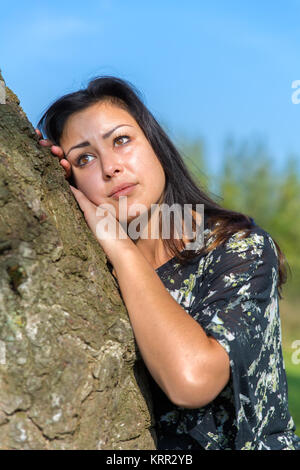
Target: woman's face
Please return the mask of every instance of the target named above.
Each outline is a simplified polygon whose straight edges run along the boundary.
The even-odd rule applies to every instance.
[[[125,183],[134,183],[135,185],[127,195],[127,209],[134,204],[143,204],[149,212],[152,204],[157,204],[161,202],[165,185],[165,175],[161,164],[141,129],[133,117],[125,110],[109,102],[100,102],[70,116],[65,125],[60,143],[65,155],[72,167],[72,171],[77,188],[85,194],[87,198],[97,205],[105,203],[109,203],[113,205],[116,211],[116,216],[119,221],[119,197],[110,195],[116,187]],[[129,221],[136,217],[127,217]]]

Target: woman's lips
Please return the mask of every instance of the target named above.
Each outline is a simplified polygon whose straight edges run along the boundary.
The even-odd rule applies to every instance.
[[[130,193],[135,189],[136,185],[136,184],[129,186],[118,191],[114,193],[111,197],[117,199],[121,196],[124,195],[126,195]]]

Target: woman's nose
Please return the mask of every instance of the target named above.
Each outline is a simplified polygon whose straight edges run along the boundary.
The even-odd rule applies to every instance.
[[[123,169],[123,165],[122,163],[116,155],[112,155],[111,153],[107,153],[106,155],[102,155],[100,161],[101,161],[102,169],[103,174],[105,178],[109,178],[113,176],[116,173],[120,173]]]

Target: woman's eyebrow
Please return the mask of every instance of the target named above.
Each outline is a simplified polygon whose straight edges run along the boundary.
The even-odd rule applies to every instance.
[[[82,142],[70,148],[68,152],[66,153],[65,157],[66,159],[69,154],[73,149],[85,147],[90,145],[91,144],[87,141],[83,141],[85,142]]]
[[[67,158],[68,154],[74,149],[78,148],[82,148],[90,145],[91,144],[87,141],[84,141],[70,148],[68,152],[66,153],[65,158]],[[106,133],[102,135],[102,136],[103,139],[107,139],[114,131],[120,127],[125,126],[133,127],[133,126],[126,124],[122,124],[115,127]]]
[[[109,137],[116,129],[120,127],[125,126],[133,127],[133,126],[126,124],[123,124],[119,125],[114,128],[101,136],[103,137],[101,138],[105,139]]]

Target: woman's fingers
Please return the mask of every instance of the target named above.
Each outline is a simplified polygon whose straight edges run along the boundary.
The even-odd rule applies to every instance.
[[[51,141],[47,139],[43,139],[41,133],[38,129],[34,129],[36,133],[40,139],[39,144],[45,147],[51,147],[51,153],[55,156],[59,158],[60,163],[63,168],[65,172],[65,178],[68,179],[70,178],[72,173],[72,169],[70,164],[65,158],[65,156],[63,150],[60,146],[54,145]]]
[[[51,146],[51,151],[54,155],[59,157],[59,159],[65,158],[64,157],[64,153],[61,147],[54,145]]]
[[[39,139],[39,144],[43,146],[52,146],[53,144],[50,140],[46,139],[43,139],[42,133],[37,129],[35,129],[35,131],[40,140]]]
[[[70,163],[65,159],[61,159],[60,161],[60,165],[64,168],[65,172],[65,176],[67,180],[68,179],[70,178],[72,173],[72,169]]]
[[[61,147],[58,146],[53,144],[49,139],[43,139],[42,136],[41,132],[37,129],[34,130],[40,139],[39,142],[40,145],[47,147],[51,147],[51,151],[54,155],[60,157],[58,158],[62,158],[64,157],[64,153]]]

